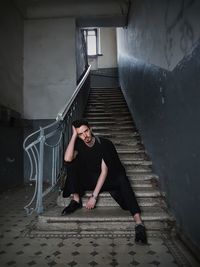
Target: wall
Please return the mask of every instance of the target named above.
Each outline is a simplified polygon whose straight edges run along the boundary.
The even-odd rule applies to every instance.
[[[84,36],[80,28],[77,27],[76,30],[76,76],[77,81],[81,81],[79,80],[83,77],[84,73],[88,66],[87,52],[86,45],[85,41]]]
[[[100,32],[101,50],[102,56],[98,57],[98,68],[116,68],[117,66],[117,55],[116,36],[116,28],[100,28]]]
[[[118,72],[118,68],[100,68],[102,69],[95,70],[91,70],[91,87],[100,87],[115,88],[119,87]]]
[[[0,19],[1,23],[0,30],[0,40],[1,38],[0,47],[0,178],[0,191],[4,190],[8,188],[16,186],[23,183],[23,166],[22,147],[23,133],[20,118],[23,107],[23,91],[22,87],[23,83],[23,66],[22,68],[23,60],[23,19],[18,11],[11,1],[0,1]]]
[[[0,45],[0,104],[13,109],[20,113],[22,112],[23,98],[23,91],[22,87],[23,83],[23,60],[22,62],[23,54],[23,20],[20,15],[16,8],[11,4],[11,1],[0,1],[0,20],[1,18],[0,37],[1,40]]]
[[[76,86],[76,68],[75,45],[75,18],[59,18],[57,19],[29,20],[25,21],[24,38],[24,117],[27,119],[54,119],[59,111],[71,96]]]
[[[119,85],[118,80],[117,59],[117,55],[116,34],[116,28],[100,28],[100,50],[102,51],[99,51],[102,55],[95,58],[89,59],[89,63],[93,66],[91,73],[91,86],[94,87],[118,87]]]
[[[23,130],[21,126],[0,123],[0,178],[1,176],[0,183],[0,191],[2,191],[8,188],[10,188],[23,184],[23,148],[22,144],[23,140]]]
[[[174,215],[181,230],[196,246],[200,246],[200,214],[196,211],[200,210],[200,198],[199,194],[200,182],[199,178],[200,174],[199,164],[200,158],[200,144],[199,140],[200,130],[199,120],[200,108],[199,102],[200,96],[200,80],[199,76],[200,64],[200,16],[200,1],[162,0],[137,0],[132,3],[129,19],[129,24],[127,28],[118,30],[118,55],[120,83],[133,117],[140,132],[146,148],[153,162],[154,171],[159,174],[161,190],[165,192],[169,208]]]

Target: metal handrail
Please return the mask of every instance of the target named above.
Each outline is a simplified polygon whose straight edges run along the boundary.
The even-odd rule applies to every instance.
[[[63,109],[61,109],[56,118],[57,121],[62,120],[63,120],[69,110],[69,109],[71,105],[78,93],[84,82],[86,78],[89,74],[91,66],[90,64],[85,74],[81,80],[76,88],[76,89],[73,94],[72,96],[66,105]]]
[[[71,135],[71,124],[73,120],[78,118],[82,116],[84,111],[88,96],[90,87],[89,84],[89,75],[91,66],[89,66],[70,99],[67,103],[58,113],[54,122],[44,127],[40,127],[40,129],[32,133],[24,139],[23,147],[27,154],[27,159],[30,164],[30,173],[29,180],[31,183],[35,182],[35,188],[33,196],[30,202],[24,207],[27,213],[30,214],[35,211],[39,214],[43,212],[44,209],[43,204],[43,198],[57,185],[63,165],[63,158],[64,148],[67,144]],[[46,176],[51,176],[51,182],[44,190],[43,185],[45,181]],[[47,172],[45,169],[45,163],[47,163],[49,155],[51,158],[51,169],[48,164]],[[48,172],[51,171],[51,174]],[[49,150],[48,152],[45,150]]]

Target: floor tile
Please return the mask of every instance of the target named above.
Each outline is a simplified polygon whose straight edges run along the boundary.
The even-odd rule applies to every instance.
[[[66,267],[70,266],[87,267],[99,266],[106,267],[124,267],[133,266],[152,267],[156,266],[163,267],[175,267],[179,266],[190,267],[189,264],[181,265],[181,263],[175,263],[178,258],[174,259],[176,254],[169,250],[169,244],[166,245],[165,239],[161,238],[150,238],[148,246],[140,246],[135,244],[133,237],[95,237],[63,238],[55,237],[47,238],[37,237],[31,238],[23,234],[28,225],[35,220],[35,215],[26,216],[23,208],[32,195],[32,188],[23,187],[7,191],[1,194],[0,199],[0,266],[8,266],[21,267],[25,266],[32,267],[37,266],[46,267],[55,266]]]

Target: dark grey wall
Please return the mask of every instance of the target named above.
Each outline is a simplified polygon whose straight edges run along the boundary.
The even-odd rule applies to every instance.
[[[20,114],[15,111],[5,107],[0,106],[0,191],[23,184],[23,149],[22,145],[23,139],[23,131],[22,122],[20,118]]]
[[[20,119],[23,108],[23,33],[23,19],[18,10],[13,4],[13,2],[9,0],[2,0],[0,3],[0,40],[1,38],[0,47],[0,190],[16,186],[23,183],[23,151],[22,147],[23,131]]]
[[[0,3],[0,40],[1,38],[0,47],[0,104],[1,104],[15,110],[21,114],[23,110],[23,30],[23,19],[18,11],[10,0],[2,0]]]
[[[200,16],[200,1],[169,0],[157,1],[140,0],[133,2],[130,13],[128,29],[118,30],[118,52],[120,83],[130,109],[148,152],[153,162],[154,171],[159,175],[161,188],[166,194],[167,201],[171,211],[174,215],[180,228],[188,238],[192,240],[195,245],[200,246],[200,196],[199,192],[200,184],[200,170],[199,166],[200,158],[200,144],[199,140],[200,132],[200,107],[199,103],[200,97]]]

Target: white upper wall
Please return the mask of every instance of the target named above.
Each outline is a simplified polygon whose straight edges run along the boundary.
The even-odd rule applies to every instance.
[[[76,70],[75,47],[75,18],[61,18],[59,19],[27,20],[25,22],[24,35],[24,118],[29,119],[54,119],[59,111],[66,103],[74,92],[76,85]]]
[[[101,48],[101,53],[104,55],[98,57],[98,68],[116,68],[117,66],[117,54],[116,35],[116,28],[100,28],[100,32]]]

